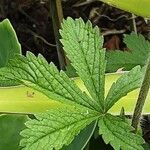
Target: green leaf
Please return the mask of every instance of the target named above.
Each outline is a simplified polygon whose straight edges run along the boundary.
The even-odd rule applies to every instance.
[[[7,79],[2,78],[4,77],[1,78],[0,76],[0,87],[6,87],[19,85],[18,82],[17,82],[13,80]]]
[[[100,34],[99,28],[95,27],[93,28],[91,23],[90,22],[84,23],[82,19],[76,19],[75,21],[68,17],[66,21],[65,19],[62,25],[61,35],[62,37],[61,41],[64,47],[65,52],[67,53],[67,57],[71,60],[72,66],[76,69],[77,73],[83,81],[92,98],[98,103],[101,108],[100,109],[102,112],[104,109],[103,103],[104,99],[104,83],[105,67],[106,63],[105,58],[105,52],[103,48],[102,50],[103,42],[103,38]]]
[[[122,10],[129,11],[127,12],[133,13],[137,15],[138,15],[142,16],[146,18],[150,18],[150,10],[149,12],[150,1],[148,0],[143,0],[142,2],[139,0],[131,0],[133,1],[127,0],[98,0],[108,4],[109,5],[111,5]]]
[[[114,83],[112,85],[109,91],[105,100],[105,106],[106,112],[121,98],[124,96],[128,95],[127,94],[135,89],[139,88],[141,84],[142,80],[143,71],[142,71],[140,66],[138,66],[134,68],[129,72],[124,74]]]
[[[142,145],[144,142],[144,141],[140,135],[135,134],[131,132],[133,129],[128,123],[123,121],[121,118],[115,116],[109,115],[111,114],[107,114],[100,118],[100,119],[98,123],[99,127],[99,132],[100,136],[102,133],[102,136],[106,144],[110,143],[112,147],[116,150],[144,150],[142,146]]]
[[[0,118],[0,150],[21,150],[21,147],[19,147],[19,143],[21,138],[20,133],[20,131],[24,129],[25,127],[24,123],[27,121],[27,116],[19,115],[1,115]]]
[[[124,41],[127,46],[130,50],[131,51],[120,51],[118,50],[114,51],[110,51],[106,52],[107,63],[107,67],[106,67],[107,72],[114,72],[118,70],[120,68],[124,67],[125,70],[130,70],[134,67],[138,65],[144,66],[145,65],[150,52],[150,42],[146,41],[144,37],[141,35],[140,34],[138,35],[134,33],[129,34],[131,35],[126,35],[124,39]]]
[[[40,114],[36,115],[37,120],[31,120],[26,123],[26,126],[29,128],[22,131],[21,134],[24,138],[22,139],[20,145],[25,148],[22,149],[27,150],[32,150],[34,149],[39,150],[43,149],[46,150],[46,149],[50,150],[57,149],[55,150],[61,149],[63,145],[67,145],[71,143],[75,136],[79,134],[80,130],[84,128],[99,117],[99,113],[90,110],[83,107],[69,106],[68,107],[64,107],[57,109],[51,109],[45,113]]]
[[[75,69],[73,68],[71,64],[70,64],[66,66],[66,71],[65,72],[67,75],[68,76],[71,78],[77,77],[78,76]]]
[[[63,148],[62,150],[84,150],[84,149],[88,143],[90,139],[93,134],[93,133],[95,130],[97,123],[97,121],[95,121],[93,122],[80,132],[79,135],[77,135],[74,139],[71,144]]]
[[[150,150],[150,144],[148,143],[146,143],[143,145],[144,149],[145,150]]]
[[[21,47],[19,43],[15,32],[11,24],[8,19],[5,19],[4,21],[0,23],[0,67],[6,66],[6,63],[7,65],[9,59],[13,58],[16,54],[17,53],[21,53]]]
[[[0,87],[3,87],[16,86],[20,84],[14,80],[11,80],[5,77],[6,73],[7,72],[3,72],[3,70],[7,70],[7,67],[3,67],[1,68],[0,69],[0,75],[1,73],[0,78]]]
[[[15,57],[16,54],[21,54],[21,47],[19,43],[15,32],[11,24],[8,19],[6,19],[0,23],[0,68],[6,66],[9,60]],[[15,85],[18,84],[14,82],[14,81],[2,78],[0,78],[0,86],[6,86]]]
[[[6,70],[1,71],[2,76],[5,72],[5,77],[16,80],[22,84],[23,84],[45,94],[46,95],[51,99],[56,99],[54,100],[65,102],[63,101],[70,103],[71,105],[73,101],[81,105],[83,105],[91,109],[94,109],[98,107],[96,103],[85,93],[82,93],[82,92],[74,82],[73,80],[72,80],[62,71],[59,72],[53,63],[49,64],[47,62],[43,56],[42,55],[38,55],[38,57],[35,57],[32,53],[28,52],[26,57],[22,56],[18,56],[17,58],[12,60]]]

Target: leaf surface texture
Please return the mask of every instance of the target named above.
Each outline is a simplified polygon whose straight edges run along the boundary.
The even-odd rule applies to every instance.
[[[9,67],[6,68],[6,70],[8,78],[15,79],[21,83],[25,85],[41,92],[48,96],[50,98],[59,101],[65,101],[71,104],[74,102],[89,108],[94,109],[98,108],[97,104],[85,93],[82,93],[82,92],[74,82],[74,81],[69,78],[63,71],[59,72],[55,65],[53,63],[49,64],[47,62],[41,54],[37,57],[32,54],[33,53],[28,52],[26,57],[22,56],[19,56],[15,59],[11,60]]]
[[[96,119],[98,118],[98,113],[81,107],[82,108],[76,107],[64,107],[57,109],[51,109],[45,113],[40,114],[36,115],[37,120],[31,120],[25,124],[28,128],[21,132],[21,135],[25,138],[21,140],[21,146],[25,147],[24,150],[42,150],[40,149],[47,150],[53,150],[54,147],[57,150],[61,149],[63,145],[67,145],[71,143],[75,136],[84,128]]]
[[[106,58],[108,63],[107,64],[107,72],[114,72],[118,70],[120,68],[124,67],[125,70],[130,70],[134,67],[138,65],[143,66],[146,64],[150,51],[150,43],[147,41],[145,39],[142,35],[138,35],[134,33],[129,34],[131,35],[126,35],[124,39],[124,43],[126,44],[129,49],[128,51],[119,51],[121,50],[110,51],[106,52]]]
[[[107,111],[121,98],[126,95],[130,92],[140,87],[142,79],[143,71],[140,66],[138,66],[134,68],[130,71],[131,72],[125,73],[114,83],[112,85],[109,91],[105,100],[105,104],[106,110]]]
[[[112,147],[116,150],[144,150],[142,146],[142,145],[144,142],[144,141],[141,136],[133,133],[130,131],[133,131],[133,128],[127,123],[120,118],[115,116],[109,115],[111,114],[107,114],[100,118],[100,119],[98,123],[99,127],[99,134],[102,134],[102,136],[106,144],[110,143]]]
[[[104,84],[105,68],[106,64],[105,57],[105,50],[101,47],[103,47],[103,38],[100,34],[99,28],[95,27],[93,28],[91,23],[90,22],[84,23],[82,19],[78,19],[74,21],[73,19],[69,18],[62,24],[61,36],[62,34],[63,39],[61,39],[61,41],[63,45],[68,57],[71,61],[72,65],[76,70],[79,76],[80,76],[84,83],[92,98],[99,104],[101,111],[103,110],[104,106],[103,107],[104,95]]]

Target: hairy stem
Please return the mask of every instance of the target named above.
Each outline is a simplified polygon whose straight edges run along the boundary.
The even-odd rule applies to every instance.
[[[147,65],[145,74],[144,78],[140,91],[137,102],[135,108],[132,121],[132,125],[135,129],[135,132],[137,132],[137,128],[138,128],[139,121],[143,108],[146,98],[147,97],[150,85],[150,57],[149,57]]]

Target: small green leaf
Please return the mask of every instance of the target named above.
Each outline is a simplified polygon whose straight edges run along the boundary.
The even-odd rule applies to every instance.
[[[129,72],[124,74],[114,83],[112,85],[109,91],[105,100],[105,106],[106,112],[121,98],[126,95],[130,92],[140,87],[142,81],[142,77],[143,73],[140,66],[138,66],[134,68]]]
[[[109,115],[111,114],[107,114],[105,115],[99,119],[98,126],[99,124],[99,134],[102,135],[103,138],[106,144],[110,143],[112,147],[116,150],[144,150],[142,146],[142,145],[144,142],[144,141],[140,135],[135,134],[131,132],[133,130],[131,126],[126,122],[125,122],[120,118],[115,116]]]
[[[104,99],[104,83],[105,67],[106,63],[105,58],[105,52],[103,48],[103,38],[100,34],[99,28],[95,27],[93,28],[91,23],[90,22],[84,23],[82,19],[78,19],[74,20],[68,17],[66,21],[65,19],[62,25],[62,29],[60,32],[62,36],[62,37],[61,41],[63,45],[68,57],[71,61],[73,67],[76,69],[77,73],[83,81],[92,98],[98,103],[101,111],[105,110],[104,109],[103,103]]]
[[[126,70],[130,70],[134,67],[138,65],[144,66],[145,65],[149,55],[150,51],[150,42],[146,41],[144,37],[141,35],[140,34],[138,35],[134,33],[129,34],[131,35],[126,35],[124,39],[125,44],[126,44],[130,51],[120,51],[118,50],[114,51],[110,51],[106,52],[107,64],[107,72],[114,72],[118,70],[118,69],[123,67]]]
[[[57,109],[51,109],[45,113],[40,114],[36,115],[37,120],[31,120],[26,123],[26,125],[28,128],[22,131],[21,134],[24,138],[22,139],[20,145],[25,148],[23,149],[26,150],[39,150],[43,149],[46,150],[46,149],[50,150],[57,149],[55,150],[61,149],[63,145],[69,145],[72,141],[76,135],[78,135],[80,131],[88,125],[99,117],[99,113],[87,109],[83,107],[69,106],[68,107],[64,107]]]
[[[21,138],[20,133],[20,131],[24,129],[25,127],[24,123],[28,120],[27,117],[28,116],[18,115],[1,115],[0,118],[0,150],[21,150],[21,147],[19,147],[19,143]]]

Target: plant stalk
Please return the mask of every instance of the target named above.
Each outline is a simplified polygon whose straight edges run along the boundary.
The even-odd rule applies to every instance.
[[[131,14],[132,18],[132,25],[131,26],[133,31],[137,34],[137,29],[136,25],[135,16],[134,14]]]
[[[15,113],[32,114],[44,112],[54,106],[55,105],[56,107],[59,102],[58,102],[54,99],[55,100],[50,99],[46,96],[43,94],[39,92],[24,86],[19,85],[19,86],[4,87],[0,87],[0,113],[3,112],[11,113]],[[136,102],[135,97],[139,92],[137,88],[132,95],[132,97],[130,94],[125,96],[123,101],[118,102],[114,107],[109,110],[110,115],[111,114],[115,114],[119,115],[120,111],[123,105],[127,113],[124,115],[131,115],[133,108],[133,104],[137,103]],[[110,87],[110,85],[120,77],[123,75],[120,73],[116,73],[114,74],[106,74],[106,80],[105,89],[111,88]],[[81,79],[77,77],[72,80],[82,89],[80,90],[87,92]],[[146,103],[147,107],[144,108],[143,113],[146,114],[150,113],[149,107],[150,109],[150,103],[147,102],[150,100],[150,95],[148,95],[148,98]],[[34,95],[32,98],[32,93],[34,93]],[[128,102],[128,105],[126,105],[126,102]],[[125,113],[120,113],[123,114]]]
[[[135,130],[134,131],[136,134],[138,126],[140,117],[141,117],[141,115],[145,101],[148,94],[149,89],[150,85],[150,57],[149,57],[147,65],[146,70],[143,81],[142,86],[141,86],[139,94],[135,108],[132,121],[132,126],[133,126]]]
[[[61,23],[63,19],[63,13],[62,9],[61,0],[50,0],[50,13],[52,17],[53,26],[55,38],[57,50],[58,57],[60,69],[63,70],[65,70],[65,67],[66,63],[64,51],[62,47],[62,43],[61,45],[59,38],[60,40],[60,35],[59,30],[61,26]]]

